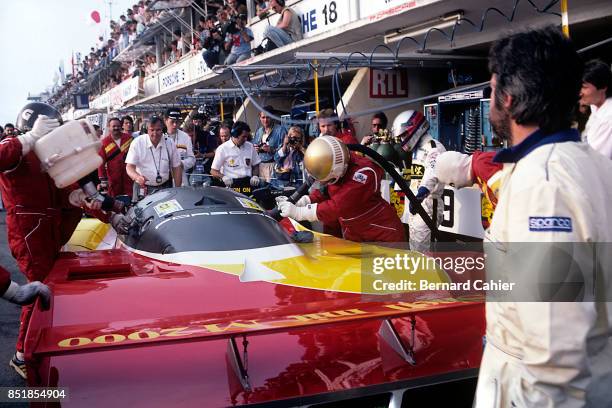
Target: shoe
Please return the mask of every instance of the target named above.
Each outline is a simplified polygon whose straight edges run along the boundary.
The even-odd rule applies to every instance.
[[[260,45],[254,49],[253,52],[254,56],[260,55],[264,53],[264,49],[262,45]]]
[[[26,364],[24,360],[18,359],[16,355],[15,354],[11,360],[10,359],[9,366],[12,367],[23,379],[27,379],[27,377]]]

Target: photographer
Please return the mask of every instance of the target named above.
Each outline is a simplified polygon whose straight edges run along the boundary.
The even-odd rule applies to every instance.
[[[289,185],[297,187],[303,184],[304,180],[303,162],[305,150],[304,143],[304,135],[303,131],[300,127],[294,126],[289,129],[284,139],[282,147],[275,153],[274,158],[275,162],[274,173],[276,177],[275,183],[281,187]]]
[[[286,135],[286,129],[282,126],[278,124],[274,124],[271,118],[264,112],[260,112],[259,116],[261,125],[257,130],[254,137],[253,142],[261,162],[260,169],[260,175],[266,182],[270,182],[274,168],[274,155],[281,145]],[[265,106],[263,111],[270,112],[274,112],[273,106]]]
[[[208,68],[211,68],[218,64],[223,54],[223,37],[222,31],[219,25],[214,25],[213,20],[208,20],[208,35],[201,35],[201,45],[204,50],[202,56]]]
[[[244,14],[240,14],[237,18],[233,18],[228,28],[226,39],[226,47],[231,45],[231,51],[225,60],[225,65],[231,65],[237,62],[241,62],[251,57],[251,48],[250,44],[254,37],[251,29],[246,27],[247,21],[247,16]]]

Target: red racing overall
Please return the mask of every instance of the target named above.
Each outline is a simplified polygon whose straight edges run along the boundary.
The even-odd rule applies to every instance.
[[[108,194],[114,197],[121,195],[132,195],[133,187],[133,182],[127,173],[125,160],[130,144],[133,139],[129,134],[121,133],[120,146],[118,146],[109,134],[101,140],[102,146],[98,154],[103,158],[104,162],[98,169],[98,175],[101,180],[105,178],[108,182]]]
[[[351,153],[348,169],[343,177],[335,183],[327,186],[327,197],[317,191],[310,195],[311,203],[318,203],[317,210],[317,218],[325,224],[332,224],[339,222],[342,232],[342,236],[346,239],[358,242],[398,242],[405,241],[404,228],[393,207],[382,198],[380,192],[380,182],[384,174],[381,168],[368,159]]]
[[[43,281],[50,271],[61,248],[69,239],[82,216],[82,210],[70,205],[67,197],[73,188],[59,190],[48,175],[41,171],[41,164],[33,151],[22,157],[22,144],[17,138],[8,138],[0,142],[0,189],[7,212],[6,221],[9,247],[21,270],[29,281]],[[33,305],[22,306],[21,321],[17,343],[17,350],[23,352],[24,341]]]

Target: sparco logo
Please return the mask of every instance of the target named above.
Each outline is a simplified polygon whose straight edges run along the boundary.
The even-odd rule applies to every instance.
[[[572,222],[571,218],[567,217],[529,217],[529,231],[548,231],[571,232],[572,230]]]

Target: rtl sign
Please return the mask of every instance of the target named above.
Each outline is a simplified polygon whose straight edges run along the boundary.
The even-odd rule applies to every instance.
[[[403,69],[383,70],[377,69],[370,69],[370,98],[399,98],[408,96],[408,86],[407,71]]]

